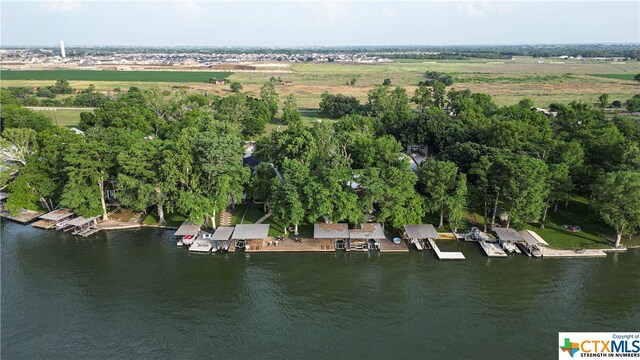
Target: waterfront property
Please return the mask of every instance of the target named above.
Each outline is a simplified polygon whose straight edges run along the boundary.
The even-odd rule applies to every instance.
[[[349,246],[347,250],[357,251],[380,250],[380,241],[386,238],[381,223],[366,223],[361,225],[361,229],[349,229]]]
[[[31,226],[42,228],[44,229],[61,228],[65,226],[67,220],[74,216],[74,212],[70,209],[58,209],[45,214],[40,216],[38,221],[34,222]]]
[[[213,246],[212,245],[212,241],[208,240],[211,236],[211,234],[204,232],[200,232],[193,243],[189,248],[189,252],[198,252],[207,253],[211,251]]]
[[[418,251],[428,247],[427,238],[436,239],[439,237],[439,234],[435,228],[432,224],[418,224],[416,225],[404,225],[405,233],[410,243],[414,245]]]
[[[236,246],[240,248],[244,248],[249,251],[255,247],[260,247],[263,240],[268,238],[270,224],[237,224],[235,228],[231,237],[231,239],[236,241]]]
[[[65,231],[72,230],[72,234],[81,236],[86,237],[93,234],[101,230],[97,228],[98,216],[94,217],[86,218],[79,216],[67,222]]]
[[[184,221],[175,233],[174,236],[179,237],[178,246],[185,245],[191,245],[194,241],[200,231],[200,226],[187,221]]]
[[[349,237],[349,233],[348,224],[344,223],[337,223],[333,224],[325,223],[315,223],[314,226],[314,239],[327,239],[331,241],[335,250],[344,250],[348,247]]]
[[[235,240],[231,240],[231,237],[234,231],[234,227],[218,226],[211,238],[213,251],[231,251],[230,249],[235,250]]]
[[[503,250],[509,253],[522,253],[516,245],[517,242],[522,242],[524,241],[521,235],[515,229],[511,228],[494,227],[493,229],[498,239],[498,241]]]
[[[522,249],[528,256],[541,257],[542,255],[540,248],[539,236],[534,236],[535,232],[528,230],[523,230],[519,232],[523,240],[522,242],[518,242],[517,245],[521,247]]]

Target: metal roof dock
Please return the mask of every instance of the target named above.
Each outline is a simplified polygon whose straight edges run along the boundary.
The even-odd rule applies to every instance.
[[[345,239],[349,238],[349,233],[348,224],[344,223],[337,223],[333,224],[323,223],[315,223],[314,226],[314,239]]]
[[[267,238],[269,230],[270,224],[237,224],[231,238],[234,240],[239,240],[262,239]]]

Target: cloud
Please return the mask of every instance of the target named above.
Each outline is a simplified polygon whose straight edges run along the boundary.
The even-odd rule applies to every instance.
[[[67,13],[72,12],[77,13],[81,10],[82,2],[77,0],[49,0],[44,2],[40,5],[39,9],[50,13]]]

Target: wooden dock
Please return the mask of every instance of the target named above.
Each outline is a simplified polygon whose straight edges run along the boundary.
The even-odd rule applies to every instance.
[[[435,252],[437,256],[440,260],[463,260],[465,259],[464,255],[460,252],[442,252],[438,247],[434,240],[430,238],[427,239],[431,247]]]
[[[24,225],[32,222],[43,214],[42,213],[30,210],[25,210],[14,216],[12,216],[9,212],[5,211],[0,212],[0,216],[12,221],[20,223]]]
[[[39,220],[31,224],[34,227],[45,229],[50,229],[54,228],[57,223],[56,221],[44,220]]]
[[[482,249],[488,257],[506,257],[508,256],[505,252],[500,246],[499,244],[494,242],[478,241]]]
[[[399,244],[394,243],[391,239],[385,239],[380,241],[379,245],[379,249],[380,253],[408,253],[409,249],[405,240],[401,240]]]
[[[274,238],[265,238],[263,239],[259,239],[247,240],[246,252],[334,252],[335,248],[332,239],[320,239],[304,238],[298,241],[288,238],[281,240],[277,240]]]

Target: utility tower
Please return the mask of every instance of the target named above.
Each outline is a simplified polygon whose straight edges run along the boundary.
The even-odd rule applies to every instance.
[[[64,58],[66,57],[64,45],[64,42],[62,41],[60,41],[60,45],[61,57]]]

